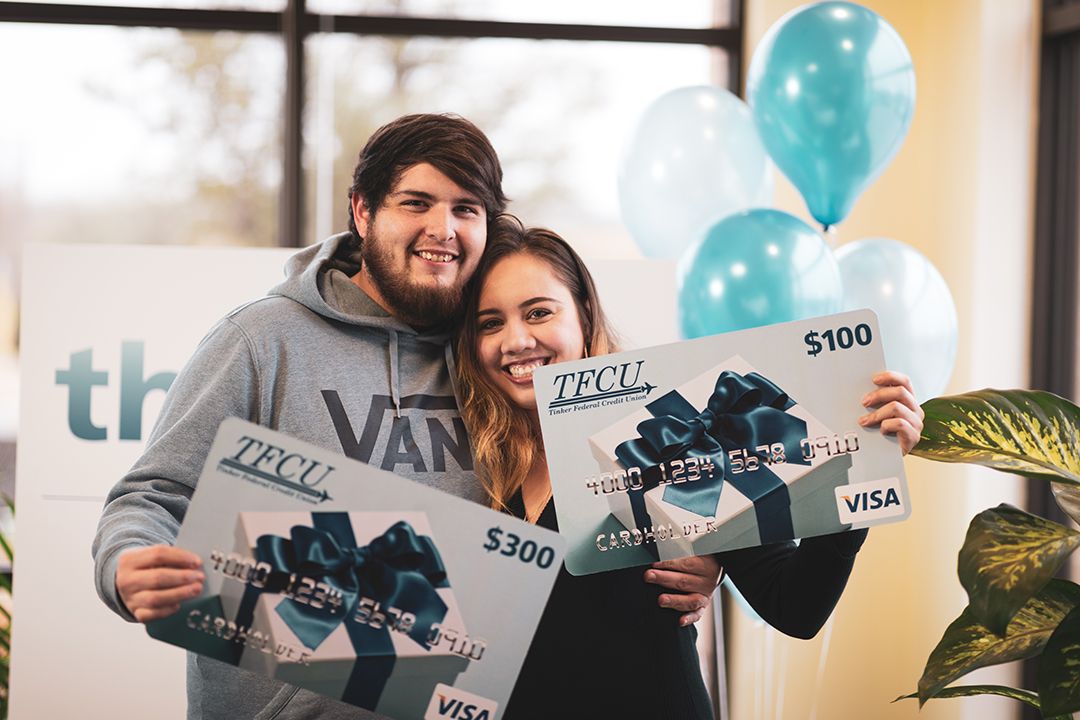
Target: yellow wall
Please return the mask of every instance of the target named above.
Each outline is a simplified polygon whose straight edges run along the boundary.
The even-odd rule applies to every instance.
[[[838,227],[836,244],[874,235],[906,241],[927,256],[943,274],[956,300],[960,330],[957,364],[947,392],[1026,385],[1030,278],[1038,18],[1037,0],[868,0],[864,3],[891,23],[909,45],[917,76],[916,111],[910,133],[895,161],[858,202],[850,217]],[[919,713],[916,701],[889,704],[892,699],[913,690],[929,652],[966,602],[955,576],[956,556],[972,514],[1002,502],[1023,502],[1017,481],[988,471],[909,458],[906,467],[914,514],[908,522],[872,530],[830,627],[811,642],[792,640],[751,622],[738,609],[727,616],[730,717],[736,720],[757,718],[796,719],[898,718],[990,720],[1019,717],[1016,704],[1004,697],[932,701]],[[768,26],[801,3],[797,0],[747,0],[745,64]],[[798,193],[779,178],[776,206],[811,221]],[[965,681],[1018,683],[1014,668],[992,669]]]

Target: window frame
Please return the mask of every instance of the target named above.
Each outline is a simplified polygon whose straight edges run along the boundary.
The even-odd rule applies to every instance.
[[[1034,253],[1030,353],[1030,387],[1074,399],[1080,391],[1076,368],[1080,335],[1077,330],[1077,282],[1080,275],[1080,93],[1080,0],[1044,0],[1040,51],[1038,144],[1036,174]],[[1027,479],[1027,510],[1060,523],[1070,524],[1045,480]],[[1029,659],[1022,666],[1022,687],[1037,687],[1037,662]],[[1037,710],[1025,705],[1022,711],[1023,720],[1035,720],[1041,716]]]
[[[287,0],[283,11],[156,8],[0,1],[0,22],[65,24],[165,28],[185,30],[278,34],[283,40],[286,54],[284,106],[283,161],[278,246],[298,248],[304,235],[303,198],[303,110],[305,85],[304,40],[314,32],[401,37],[419,36],[466,39],[487,38],[685,44],[701,45],[726,52],[728,59],[727,88],[742,97],[743,20],[745,0],[730,0],[731,23],[725,27],[687,28],[493,21],[468,19],[361,14],[357,15],[324,15],[307,11],[305,0]]]

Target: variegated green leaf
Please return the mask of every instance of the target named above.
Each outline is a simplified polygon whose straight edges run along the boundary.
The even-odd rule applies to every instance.
[[[931,699],[945,699],[989,694],[1007,697],[1023,702],[1039,710],[1040,706],[1038,695],[1033,691],[997,685],[971,685],[969,686],[955,686],[944,688]],[[895,698],[893,703],[906,699],[918,698],[919,693],[915,692]]]
[[[959,395],[931,399],[922,405],[926,415],[920,443],[911,451],[916,455],[937,461],[974,463],[1015,474],[1072,484],[1080,484],[1080,408],[1061,397],[1043,391],[988,389]]]
[[[1040,703],[1045,713],[1062,714],[1070,714],[1080,709],[1080,607],[1068,614],[1050,637],[1039,660],[1037,679]]]
[[[1066,527],[1003,503],[973,517],[958,559],[958,578],[968,594],[969,604],[968,608],[974,619],[998,635],[1003,635],[1011,618],[1026,602],[1054,576],[1059,568],[1080,543],[1080,534]]]
[[[930,656],[918,685],[920,705],[938,693],[951,682],[975,669],[1038,655],[1054,630],[1071,610],[1080,603],[1080,586],[1064,580],[1054,579],[1024,605],[1009,624],[1004,637],[997,636],[976,620],[968,608],[949,626]]]

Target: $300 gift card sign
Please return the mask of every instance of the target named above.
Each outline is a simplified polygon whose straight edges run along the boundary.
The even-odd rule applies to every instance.
[[[860,399],[875,387],[871,377],[886,368],[875,315],[869,309],[714,336],[539,368],[533,377],[560,530],[568,542],[567,569],[580,575],[670,559],[823,534],[902,520],[911,512],[898,442],[856,422],[866,411]]]
[[[469,708],[473,718],[497,719],[507,702],[563,558],[565,543],[557,534],[237,418],[222,422],[176,543],[202,556],[207,580],[201,597],[185,602],[177,614],[147,626],[151,636],[213,658],[402,720]]]

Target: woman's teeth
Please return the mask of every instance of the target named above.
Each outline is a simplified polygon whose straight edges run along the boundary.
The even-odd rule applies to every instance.
[[[422,250],[415,253],[423,259],[434,262],[451,262],[454,258],[453,254],[437,253]]]
[[[543,359],[520,364],[510,365],[508,368],[509,373],[516,378],[522,378],[531,376],[536,369],[544,365]]]

